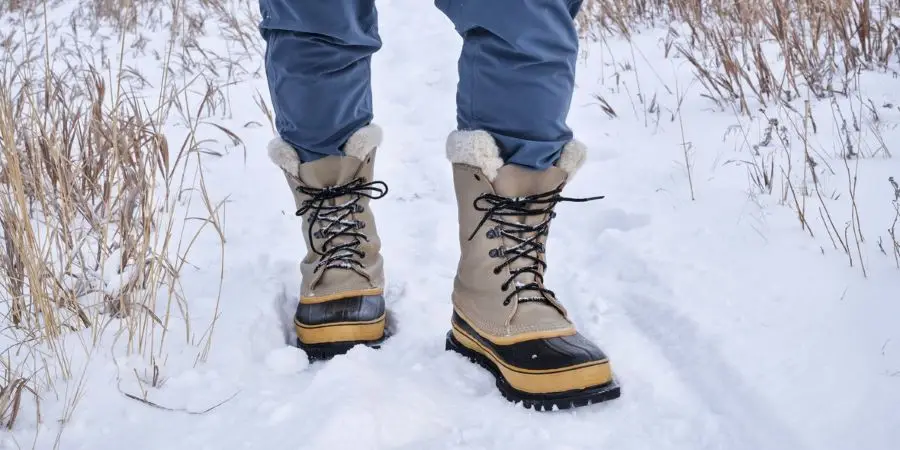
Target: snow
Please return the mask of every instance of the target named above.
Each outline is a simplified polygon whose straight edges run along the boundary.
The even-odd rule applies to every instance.
[[[308,368],[309,364],[308,359],[303,351],[294,346],[287,346],[274,349],[267,354],[265,362],[267,367],[274,373],[278,375],[294,375]]]
[[[376,120],[385,131],[375,175],[391,186],[387,198],[372,203],[383,243],[394,336],[379,350],[360,348],[326,363],[309,364],[292,342],[291,314],[298,294],[303,239],[289,190],[265,151],[272,130],[247,124],[268,123],[253,98],[267,90],[264,78],[249,78],[227,88],[232,111],[208,119],[236,132],[247,147],[233,146],[210,126],[207,146],[224,156],[205,160],[205,178],[215,202],[224,200],[225,261],[213,236],[198,240],[182,279],[193,322],[203,328],[214,317],[222,263],[224,272],[219,316],[208,361],[197,365],[195,345],[174,342],[159,365],[163,381],[157,389],[137,382],[151,378],[146,361],[111,353],[105,344],[77,363],[85,372],[41,400],[41,424],[27,407],[13,431],[0,438],[0,448],[52,448],[58,437],[62,449],[587,449],[892,449],[900,438],[900,272],[875,244],[894,218],[888,176],[900,177],[899,110],[882,106],[878,126],[894,158],[872,156],[849,163],[858,174],[857,196],[863,237],[864,277],[855,248],[852,268],[844,252],[835,249],[817,213],[818,199],[806,197],[814,238],[804,231],[777,183],[773,194],[757,193],[747,175],[753,145],[763,140],[768,119],[759,114],[746,118],[710,103],[685,62],[663,56],[663,30],[648,30],[628,42],[616,39],[586,44],[569,123],[589,148],[588,161],[565,192],[570,196],[606,195],[604,201],[559,205],[550,240],[548,285],[556,291],[583,333],[600,344],[609,355],[623,390],[619,400],[566,412],[535,413],[504,401],[486,371],[443,349],[451,311],[449,298],[458,255],[455,202],[444,140],[455,125],[456,56],[461,43],[448,20],[429,1],[381,0],[378,4],[384,49],[373,60]],[[812,104],[820,132],[816,137],[817,158],[835,167],[821,182],[840,197],[825,199],[840,231],[850,219],[849,182],[839,153],[840,133],[828,100]],[[864,73],[858,98],[835,100],[865,116],[861,103],[870,97],[877,106],[900,103],[892,73]],[[803,145],[795,138],[788,152],[775,143],[759,148],[760,154],[795,162],[795,184],[802,173]],[[64,426],[59,422],[80,384],[84,393]],[[684,143],[689,142],[694,201],[684,162]],[[609,119],[593,95],[602,95],[619,115]],[[660,114],[647,113],[636,93],[659,104]],[[210,36],[203,45],[225,52],[226,42]],[[142,394],[165,410],[125,397]],[[135,59],[151,74],[157,61]],[[786,121],[784,110],[770,109],[766,113]],[[872,133],[865,131],[861,143],[873,145]],[[184,133],[173,120],[169,133]],[[262,62],[247,60],[248,73]]]

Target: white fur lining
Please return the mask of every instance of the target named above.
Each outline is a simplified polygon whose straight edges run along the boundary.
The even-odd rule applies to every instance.
[[[343,147],[345,155],[362,160],[382,143],[383,135],[382,130],[377,124],[370,124],[354,132]],[[280,168],[290,174],[295,175],[298,173],[300,163],[302,163],[296,150],[288,143],[280,138],[274,138],[268,145],[268,153],[271,160],[274,163]]]
[[[299,170],[299,166],[301,163],[298,153],[290,144],[280,138],[275,138],[270,141],[268,145],[268,154],[271,161],[284,171],[292,175],[296,176]]]
[[[568,178],[572,179],[584,163],[586,159],[586,145],[574,138],[565,145],[558,161],[557,160],[556,166],[568,173]]]
[[[472,131],[455,131],[450,134],[447,140],[446,149],[447,157],[451,163],[469,165],[480,169],[490,181],[494,180],[504,163],[500,155],[500,150],[492,136],[484,130],[476,130]],[[556,166],[567,172],[569,178],[573,177],[585,162],[586,156],[586,146],[578,140],[571,140],[564,147]]]
[[[381,128],[375,124],[370,124],[358,130],[348,139],[343,148],[344,153],[348,156],[354,157],[360,160],[364,160],[376,148],[381,145],[383,138],[383,133]]]
[[[494,138],[488,132],[481,130],[472,131],[454,131],[448,136],[446,147],[447,156],[451,163],[469,165],[480,169],[490,181],[494,180],[499,170],[504,164]]]

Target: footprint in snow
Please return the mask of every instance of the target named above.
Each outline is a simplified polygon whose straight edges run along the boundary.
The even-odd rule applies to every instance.
[[[615,208],[602,211],[595,220],[595,225],[598,229],[598,235],[608,230],[615,230],[623,232],[627,232],[644,227],[650,224],[651,218],[649,214],[634,213],[630,213],[618,208]]]

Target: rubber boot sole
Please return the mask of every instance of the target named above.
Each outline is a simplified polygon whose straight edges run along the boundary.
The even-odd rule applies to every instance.
[[[359,341],[339,342],[312,344],[305,344],[298,338],[295,344],[306,353],[310,362],[326,361],[332,359],[337,356],[345,354],[358,345],[363,345],[375,349],[379,349],[384,342],[389,337],[387,335],[376,341]]]
[[[365,340],[341,341],[318,343],[305,343],[298,337],[296,340],[296,346],[304,351],[307,355],[310,362],[326,361],[332,359],[337,356],[345,354],[355,347],[362,345],[370,348],[377,349],[381,348],[382,344],[391,337],[395,333],[397,324],[394,316],[391,311],[386,311],[384,319],[384,324],[383,333],[381,337],[375,340]]]
[[[544,394],[535,394],[521,391],[512,387],[505,379],[493,361],[479,353],[464,346],[454,337],[452,331],[447,333],[446,350],[458,353],[487,370],[494,376],[497,388],[508,401],[521,404],[523,407],[540,411],[562,410],[595,404],[619,398],[621,394],[620,386],[615,379],[603,385],[578,390]]]

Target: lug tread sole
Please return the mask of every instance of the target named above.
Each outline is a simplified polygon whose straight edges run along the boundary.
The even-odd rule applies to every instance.
[[[388,337],[387,334],[380,339],[375,341],[352,341],[310,344],[305,344],[298,338],[296,342],[297,347],[303,350],[307,355],[310,362],[327,361],[337,356],[345,354],[355,347],[361,345],[378,350]]]

